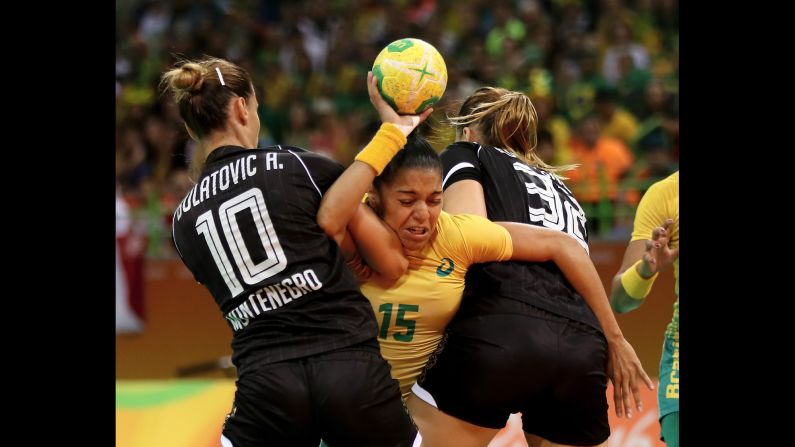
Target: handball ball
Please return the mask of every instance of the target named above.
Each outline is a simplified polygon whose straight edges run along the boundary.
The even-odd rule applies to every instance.
[[[380,52],[374,61],[372,72],[377,79],[379,92],[386,102],[400,114],[419,114],[440,100],[446,88],[448,75],[445,63],[441,55],[434,46],[422,40],[414,38],[404,38],[391,43]]]

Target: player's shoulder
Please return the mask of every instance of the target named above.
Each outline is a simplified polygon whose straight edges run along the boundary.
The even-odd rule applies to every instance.
[[[485,225],[489,225],[493,224],[487,218],[473,214],[450,214],[442,211],[438,219],[440,231],[449,232],[454,230],[458,233],[470,233],[469,237],[477,237],[477,229]]]
[[[287,145],[276,145],[264,149],[277,152],[284,157],[288,157],[301,162],[310,167],[322,168],[326,167],[335,170],[344,168],[341,164],[325,155],[313,152],[309,150],[300,147]]]
[[[677,170],[672,174],[662,181],[667,183],[671,187],[678,187],[679,185],[679,171]]]
[[[447,223],[467,222],[476,221],[476,222],[485,221],[489,222],[487,218],[474,214],[468,214],[464,213],[460,214],[452,214],[442,211],[440,214],[440,222],[443,218]]]
[[[538,175],[547,178],[549,178],[552,183],[556,185],[560,188],[571,194],[569,189],[559,175],[557,174],[538,167],[533,167],[534,171],[538,173]]]
[[[478,150],[481,146],[480,144],[470,142],[462,141],[458,141],[449,145],[441,152],[440,156],[465,155],[473,155],[477,156]]]
[[[447,215],[440,215],[440,222],[439,229],[444,250],[462,261],[468,259],[472,261],[471,256],[475,253],[480,253],[484,250],[498,250],[505,245],[506,241],[510,241],[510,236],[507,230],[484,217],[474,214],[458,214],[452,215],[444,213]]]
[[[646,194],[657,194],[669,192],[678,192],[679,184],[679,172],[678,170],[672,174],[664,179],[657,182],[650,186]]]
[[[257,150],[268,153],[276,153],[288,157],[319,157],[320,155],[312,152],[306,149],[300,147],[288,145],[280,145],[273,145],[265,147],[259,148]]]

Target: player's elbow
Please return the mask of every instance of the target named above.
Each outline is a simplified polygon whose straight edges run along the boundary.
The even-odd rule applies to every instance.
[[[632,306],[630,302],[625,302],[621,299],[614,299],[611,296],[610,303],[611,307],[614,312],[618,314],[623,314],[635,309],[638,306]]]
[[[339,244],[344,234],[345,226],[340,219],[333,215],[333,213],[327,212],[322,208],[318,212],[316,220],[318,224],[328,237],[332,238]]]
[[[549,240],[550,243],[546,245],[546,249],[540,252],[543,261],[552,261],[560,265],[565,262],[590,262],[589,256],[579,243],[572,237],[562,232],[554,232],[554,237]]]
[[[621,314],[629,312],[637,308],[642,304],[643,300],[634,299],[626,293],[621,282],[621,274],[619,274],[614,277],[612,287],[612,292],[609,298],[609,302],[612,310],[617,314]]]
[[[400,260],[396,260],[385,265],[379,266],[379,274],[385,279],[391,282],[397,281],[399,279],[407,272],[408,268],[408,261],[404,259]]]

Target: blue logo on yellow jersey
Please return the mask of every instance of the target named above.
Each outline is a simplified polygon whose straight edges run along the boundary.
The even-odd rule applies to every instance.
[[[444,277],[448,275],[453,272],[454,268],[454,262],[449,258],[442,258],[442,263],[438,266],[436,270],[436,274],[440,277]]]

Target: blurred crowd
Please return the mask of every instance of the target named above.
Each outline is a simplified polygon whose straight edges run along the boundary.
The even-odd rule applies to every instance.
[[[195,58],[205,54],[225,58],[246,68],[255,79],[262,124],[260,147],[276,143],[302,147],[324,154],[347,166],[380,123],[368,101],[365,76],[381,48],[402,37],[416,37],[432,43],[445,57],[449,78],[446,92],[433,117],[434,145],[440,150],[454,138],[444,121],[446,113],[455,113],[461,101],[481,85],[493,85],[523,92],[531,97],[540,117],[538,149],[544,160],[557,165],[575,163],[581,167],[566,174],[568,184],[587,213],[592,239],[628,240],[636,204],[649,185],[678,169],[679,149],[678,112],[678,0],[302,0],[280,1],[234,0],[116,0],[116,173],[118,193],[130,206],[134,224],[131,229],[145,237],[147,257],[173,257],[170,241],[170,214],[192,184],[187,168],[194,146],[181,124],[176,107],[158,90],[159,76],[181,56]]]

